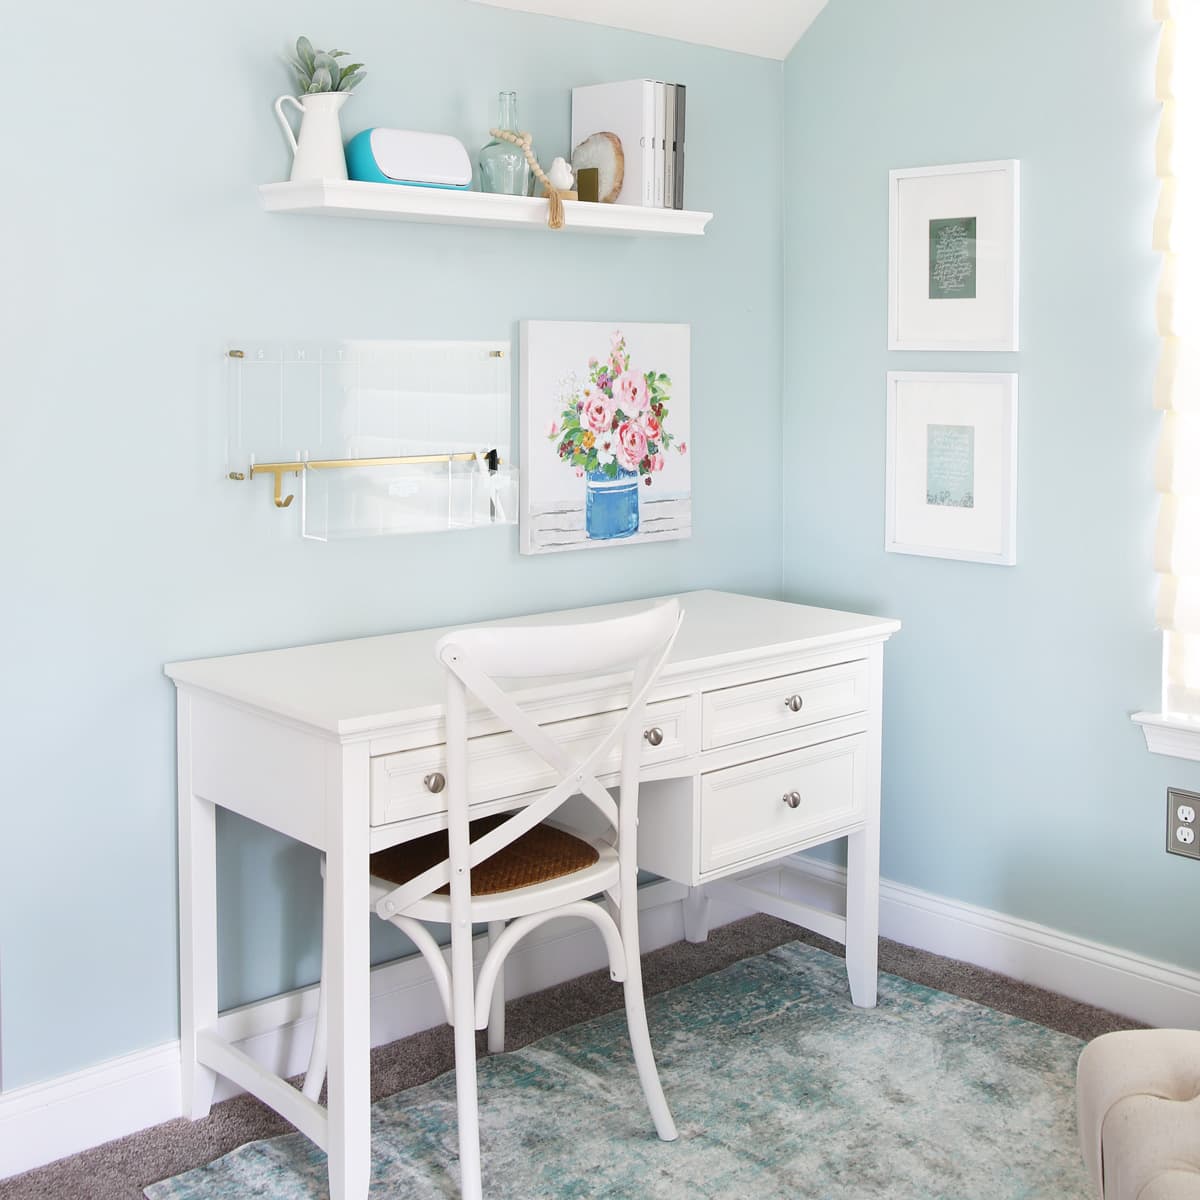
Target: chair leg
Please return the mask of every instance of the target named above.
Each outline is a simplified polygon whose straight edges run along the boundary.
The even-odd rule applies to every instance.
[[[328,1021],[326,979],[327,967],[327,941],[324,934],[324,917],[322,916],[322,935],[320,969],[320,977],[318,983],[318,1004],[312,1049],[302,1089],[303,1096],[317,1102],[323,1086],[328,1066]],[[322,878],[322,914],[324,913],[324,884],[326,868],[324,854],[320,866]]]
[[[502,964],[497,975],[492,995],[488,1026],[488,1052],[494,1054],[503,1053],[505,1046],[505,1013],[504,968]],[[489,948],[493,946],[506,927],[505,921],[488,922]]]
[[[621,935],[625,954],[626,978],[623,986],[627,1022],[633,1054],[646,1100],[659,1138],[664,1141],[673,1141],[679,1136],[663,1091],[652,1049],[647,1022],[641,971],[637,904],[633,902],[622,905]]]
[[[452,926],[451,962],[458,1128],[462,1200],[482,1200],[481,1164],[479,1139],[474,1007],[475,983],[471,925],[467,923],[464,927]]]

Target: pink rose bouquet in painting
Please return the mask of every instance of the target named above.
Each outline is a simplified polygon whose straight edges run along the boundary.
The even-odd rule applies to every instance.
[[[562,416],[547,431],[561,462],[586,479],[585,526],[589,539],[600,540],[633,536],[640,526],[638,481],[651,486],[654,475],[663,470],[676,438],[668,429],[672,381],[666,372],[635,369],[624,335],[618,330],[612,334],[609,354],[604,359],[590,358],[585,384],[572,383],[563,398]],[[680,443],[676,451],[684,454],[687,445]]]
[[[610,353],[605,359],[589,359],[587,381],[564,397],[565,406],[559,421],[554,422],[549,432],[561,461],[591,477],[615,480],[623,473],[636,474],[649,486],[655,473],[662,470],[674,439],[668,428],[671,378],[664,372],[634,370],[623,333],[613,332]]]

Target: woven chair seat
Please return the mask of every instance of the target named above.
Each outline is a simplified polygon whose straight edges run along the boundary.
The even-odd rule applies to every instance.
[[[545,824],[539,824],[487,859],[470,869],[472,896],[492,895],[507,892],[571,874],[594,865],[599,859],[598,851],[587,842],[569,833]],[[370,874],[398,886],[405,883],[449,858],[448,835],[446,831],[439,831],[370,855]],[[473,842],[504,823],[511,813],[474,819],[469,825],[469,839]],[[450,886],[444,885],[437,894],[448,894]]]

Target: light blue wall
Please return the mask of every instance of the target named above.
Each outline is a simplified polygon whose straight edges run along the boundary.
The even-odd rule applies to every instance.
[[[788,597],[894,615],[906,624],[888,650],[884,777],[883,870],[892,879],[1194,968],[1200,966],[1200,946],[1187,920],[1200,892],[1200,865],[1164,854],[1166,785],[1200,786],[1196,765],[1150,756],[1127,713],[1157,706],[1159,652],[1152,607],[1153,445],[1158,423],[1149,398],[1156,348],[1152,316],[1157,260],[1148,248],[1154,201],[1152,80],[1155,31],[1147,3],[1045,0],[833,0],[786,63],[786,293],[784,342],[785,560]],[[1022,351],[1012,355],[889,353],[886,349],[888,169],[1008,157],[1022,160]],[[890,369],[1019,371],[1020,394],[1018,566],[1002,568],[884,553],[885,372]]]
[[[0,980],[4,1087],[15,1088],[177,1036],[173,690],[160,672],[165,661],[711,586],[777,595],[780,583],[779,396],[782,69],[777,63],[448,0],[179,4],[119,0],[100,6],[24,5],[10,11],[5,37],[22,51],[6,66],[9,92],[26,98],[4,130],[5,163],[21,165],[0,190],[0,326],[3,352],[0,722],[4,740],[0,828]],[[691,322],[694,331],[695,537],[687,542],[584,556],[519,557],[515,529],[324,546],[299,540],[296,512],[276,513],[264,489],[223,482],[220,352],[235,338],[506,338],[521,317]],[[568,150],[570,86],[646,74],[689,84],[688,202],[719,214],[702,241],[615,239],[265,216],[254,185],[286,176],[289,157],[269,106],[290,84],[278,53],[299,33],[354,49],[371,76],[344,112],[347,134],[372,123],[454,132],[474,151],[486,137],[499,90],[514,87],[545,159]],[[237,1003],[315,977],[317,897],[312,854],[235,821],[222,823],[222,1004]]]
[[[216,0],[199,14],[141,0],[61,17],[51,5],[22,9],[9,42],[38,50],[8,65],[10,90],[31,97],[5,131],[6,160],[27,168],[0,193],[3,529],[0,845],[0,1019],[4,1087],[17,1087],[176,1036],[173,700],[163,661],[712,585],[753,592],[792,598],[901,616],[906,630],[889,646],[883,871],[891,878],[1196,968],[1200,951],[1175,913],[1192,910],[1200,868],[1162,853],[1164,786],[1200,787],[1200,771],[1149,756],[1125,714],[1157,699],[1157,653],[1150,578],[1154,257],[1150,252],[1153,28],[1142,3],[833,0],[781,72],[779,64],[446,0],[351,0],[345,5],[241,6]],[[690,542],[582,556],[521,559],[513,530],[322,546],[298,540],[294,515],[222,480],[220,350],[235,338],[511,336],[520,317],[690,321],[694,328],[696,535]],[[347,133],[372,123],[449,130],[477,148],[499,89],[514,86],[543,153],[565,151],[571,84],[649,74],[689,83],[689,202],[718,214],[702,242],[575,238],[264,216],[252,187],[286,173],[287,155],[268,106],[289,84],[275,51],[300,31],[356,50],[372,76],[345,112]],[[890,368],[1019,370],[1021,378],[1019,566],[1006,569],[883,554],[884,373]],[[1023,166],[1023,352],[961,356],[885,352],[888,168],[1012,156]],[[315,976],[317,902],[312,855],[237,820],[222,823],[222,1004],[233,1004]]]

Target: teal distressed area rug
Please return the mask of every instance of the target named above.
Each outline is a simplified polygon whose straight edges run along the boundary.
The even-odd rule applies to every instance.
[[[651,1032],[666,1092],[681,1133],[677,1143],[659,1143],[646,1112],[620,1011],[478,1064],[485,1191],[488,1200],[635,1198],[639,1200],[771,1200],[775,1198],[935,1200],[1087,1200],[1089,1193],[1076,1147],[1073,1092],[1079,1040],[892,976],[881,974],[879,1007],[871,1011],[852,1008],[841,959],[794,942],[648,1000]],[[422,1200],[458,1196],[453,1073],[378,1102],[373,1109],[373,1196]],[[299,1134],[246,1145],[210,1165],[145,1189],[148,1200],[315,1200],[327,1197],[324,1155]]]

